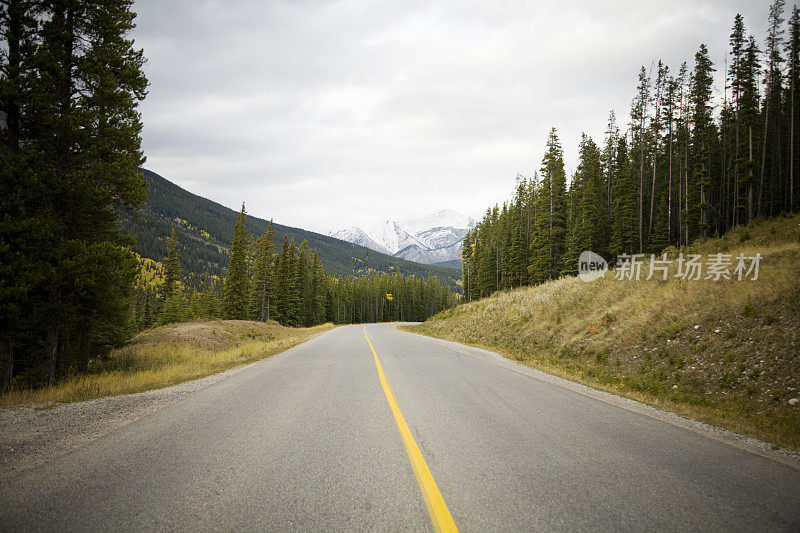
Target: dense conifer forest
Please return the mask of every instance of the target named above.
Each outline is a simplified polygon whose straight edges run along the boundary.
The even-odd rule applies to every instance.
[[[0,4],[0,171],[0,374],[0,392],[7,391],[14,377],[21,385],[52,384],[59,376],[87,370],[89,360],[130,338],[129,320],[132,291],[140,267],[129,247],[132,241],[120,231],[117,216],[118,209],[137,209],[144,204],[147,189],[138,169],[144,161],[139,139],[142,126],[137,105],[145,97],[148,83],[141,69],[145,59],[129,37],[135,16],[126,0],[100,0],[92,2],[3,0]]]
[[[458,271],[410,263],[302,230],[273,226],[269,230],[285,243],[273,261],[273,235],[254,241],[247,236],[241,215],[189,194],[160,178],[141,169],[144,159],[141,144],[142,123],[138,105],[147,95],[148,82],[143,72],[144,57],[130,36],[135,21],[131,0],[1,0],[0,5],[0,339],[0,394],[13,387],[49,386],[60,378],[88,372],[90,361],[101,359],[144,326],[189,318],[208,317],[275,319],[286,325],[397,319],[420,320],[452,303],[452,295],[433,277],[422,278],[425,273],[437,272],[454,287]],[[323,262],[335,275],[363,274],[371,277],[357,280],[325,276]],[[147,200],[150,183],[150,204],[158,209],[136,216]],[[254,220],[259,236],[267,232],[269,223]],[[233,245],[227,243],[236,220]]]
[[[143,169],[144,178],[148,185],[148,198],[143,208],[136,212],[122,212],[123,229],[137,238],[133,250],[143,257],[159,261],[165,256],[172,225],[176,226],[181,251],[180,260],[188,285],[199,289],[203,273],[207,272],[212,276],[223,277],[226,271],[230,244],[230,233],[237,217],[236,211],[191,193],[153,172]],[[416,263],[400,259],[324,235],[275,223],[273,227],[277,244],[285,237],[298,243],[305,241],[318,252],[326,273],[336,276],[383,274],[397,273],[421,277],[434,275],[453,290],[459,290],[460,264],[446,268]],[[262,235],[269,225],[268,221],[250,216],[248,220],[248,229],[255,235]]]
[[[795,5],[785,20],[785,1],[775,0],[770,7],[766,42],[758,43],[748,32],[740,14],[734,18],[729,38],[730,50],[724,65],[713,65],[706,45],[700,45],[692,62],[670,67],[660,61],[640,70],[626,130],[622,130],[612,110],[606,132],[600,144],[584,134],[578,147],[579,163],[568,187],[561,144],[555,127],[550,132],[541,166],[531,179],[520,179],[512,200],[488,210],[480,223],[466,236],[463,249],[463,281],[466,300],[487,296],[497,290],[538,283],[576,272],[581,251],[590,249],[613,262],[619,254],[654,253],[717,235],[756,219],[797,211],[800,206],[798,171],[800,164],[800,12]],[[717,68],[725,70],[721,102],[713,100],[712,75]]]
[[[247,230],[248,221],[243,206],[234,227],[226,278],[222,279],[205,273],[198,288],[189,287],[182,272],[177,234],[174,226],[159,281],[154,285],[140,284],[137,288],[131,323],[136,330],[189,319],[232,319],[262,321],[273,320],[288,326],[311,326],[327,322],[338,324],[389,321],[421,321],[455,304],[455,295],[432,274],[424,278],[412,275],[376,273],[369,275],[337,277],[326,274],[318,253],[304,241],[298,245],[284,235],[281,247],[276,250],[274,225],[269,224],[265,232],[256,239]]]

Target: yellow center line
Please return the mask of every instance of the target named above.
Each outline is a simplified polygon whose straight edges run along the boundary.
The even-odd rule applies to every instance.
[[[397,424],[421,491],[425,501],[435,532],[458,532],[457,528],[420,450],[417,445],[395,398],[390,385],[383,371],[376,352],[364,328],[361,328],[373,354],[381,384]]]

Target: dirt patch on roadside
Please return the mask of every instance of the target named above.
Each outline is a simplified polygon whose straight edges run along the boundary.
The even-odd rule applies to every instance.
[[[194,347],[211,351],[222,350],[237,346],[243,340],[270,340],[275,337],[277,331],[285,328],[276,323],[256,323],[248,321],[227,320],[223,321],[200,321],[172,324],[144,331],[133,338],[127,348],[135,349],[143,345],[168,342],[179,344],[188,344]]]

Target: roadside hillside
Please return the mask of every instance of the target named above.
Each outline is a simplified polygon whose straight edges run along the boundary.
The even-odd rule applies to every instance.
[[[732,254],[735,267],[737,254],[762,255],[758,280],[676,280],[674,263],[668,281],[644,281],[649,265],[643,265],[641,281],[616,280],[614,271],[591,283],[570,276],[537,286],[503,292],[447,310],[409,331],[492,349],[524,363],[591,386],[620,394],[795,450],[800,450],[800,276],[800,215],[774,219],[741,227],[720,238],[680,250],[670,250],[673,260],[678,252],[702,254],[706,263],[712,253]]]
[[[93,361],[88,373],[69,377],[51,387],[16,390],[0,396],[0,407],[23,405],[49,406],[57,404],[152,390],[211,375],[279,353],[332,328],[331,323],[310,328],[292,328],[282,326],[275,322],[255,322],[232,320],[216,320],[171,324],[143,331],[136,336],[124,347],[114,350],[105,358]]]

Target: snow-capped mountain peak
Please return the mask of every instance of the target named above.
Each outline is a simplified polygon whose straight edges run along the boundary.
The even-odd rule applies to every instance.
[[[475,223],[473,219],[451,209],[445,209],[434,213],[414,219],[408,219],[400,221],[399,225],[407,231],[415,234],[433,228],[444,228],[469,229],[473,227]]]
[[[345,228],[334,232],[330,232],[329,235],[339,239],[372,249],[379,252],[391,255],[394,253],[382,244],[371,237],[367,232],[360,228],[353,226],[354,227]]]
[[[456,259],[460,259],[461,242],[466,232],[474,226],[474,220],[451,209],[446,209],[421,217],[395,221],[387,220],[380,223],[362,227],[351,227],[328,233],[331,236],[378,251],[414,261],[429,264]]]

